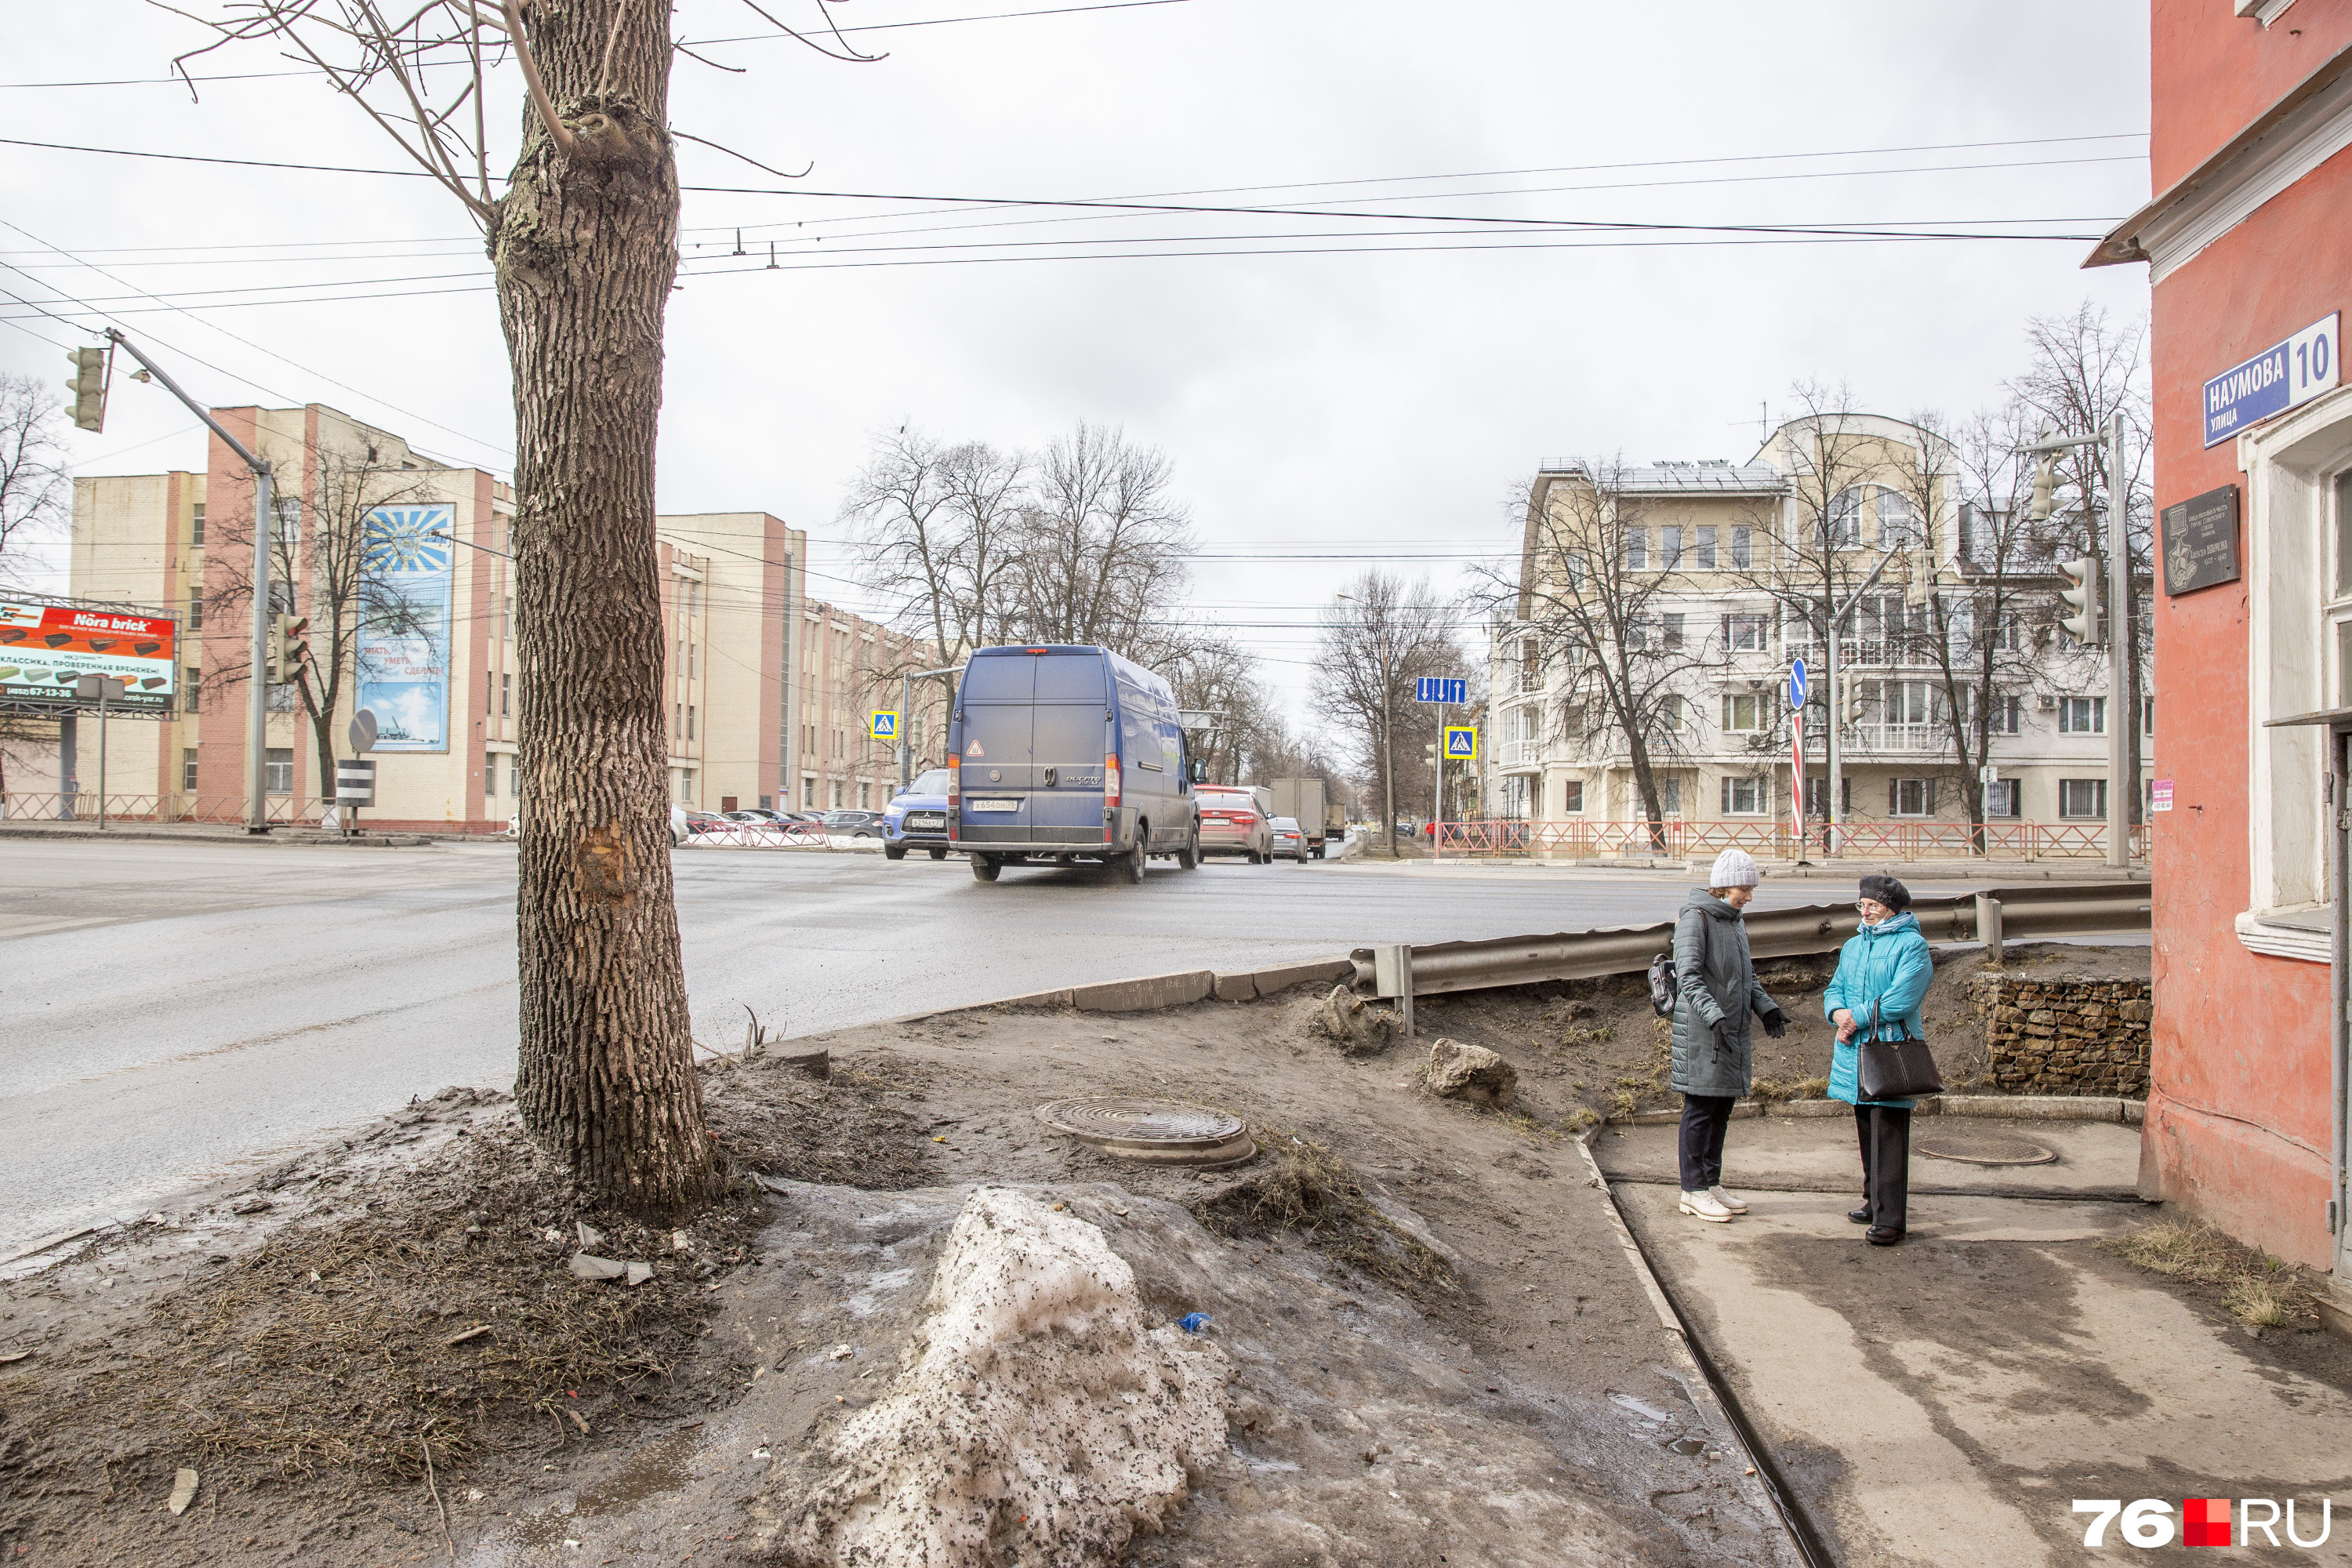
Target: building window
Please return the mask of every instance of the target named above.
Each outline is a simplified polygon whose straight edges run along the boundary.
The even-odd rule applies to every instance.
[[[293,793],[293,753],[291,748],[268,748],[265,752],[265,791],[269,795],[288,795]]]
[[[523,778],[519,754],[510,754],[509,758],[509,793],[511,798],[519,801],[522,798]]]
[[[1570,741],[1581,741],[1586,737],[1589,722],[1587,704],[1579,700],[1570,700],[1562,704],[1560,727],[1563,739]]]
[[[1661,723],[1664,731],[1679,733],[1684,728],[1685,707],[1685,699],[1678,695],[1669,695],[1664,699],[1661,708]]]
[[[1662,616],[1664,637],[1664,646],[1668,649],[1678,649],[1685,646],[1685,616],[1682,613],[1670,611]]]
[[[198,751],[194,748],[183,748],[180,788],[183,793],[194,794],[198,787]]]
[[[1996,781],[1984,785],[1984,815],[1989,818],[2016,819],[2021,815],[2020,782],[2012,779]]]
[[[2105,698],[2068,697],[2061,700],[2059,710],[2059,729],[2061,733],[2105,734]]]
[[[1860,544],[1860,523],[1862,491],[1861,487],[1848,487],[1832,498],[1826,521],[1826,542],[1831,549],[1854,548]]]
[[[1729,615],[1723,618],[1725,642],[1728,650],[1737,653],[1755,653],[1768,651],[1768,617],[1759,615]]]
[[[686,709],[685,726],[685,737],[690,743],[696,737],[697,710],[695,705],[688,705]]]
[[[1566,780],[1561,783],[1561,808],[1564,814],[1581,814],[1584,808],[1583,802],[1584,784],[1582,780]]]
[[[193,715],[199,710],[200,683],[200,667],[187,667],[184,672],[183,693],[183,710]]]
[[[1935,781],[1928,779],[1897,779],[1889,781],[1889,815],[1897,817],[1917,817],[1933,816],[1935,809]]]
[[[1763,700],[1755,694],[1727,694],[1722,699],[1723,713],[1722,727],[1726,731],[1752,732],[1759,730]]]
[[[871,785],[862,781],[857,787],[857,810],[871,810],[870,793]]]
[[[1717,528],[1712,524],[1696,526],[1694,554],[1696,568],[1705,570],[1715,570],[1717,565]]]
[[[1769,795],[1765,781],[1755,775],[1725,776],[1721,781],[1722,812],[1724,816],[1759,816],[1769,810]]]
[[[205,502],[194,503],[193,510],[191,541],[192,545],[202,546],[205,541],[205,525],[206,507]]]
[[[1750,566],[1752,558],[1751,541],[1751,530],[1744,526],[1736,526],[1730,529],[1730,547],[1731,563],[1734,569],[1744,570]]]
[[[2016,694],[1997,695],[1990,703],[1990,728],[1992,732],[2014,735],[2021,733],[2022,705],[2021,698]]]
[[[511,716],[512,679],[511,674],[503,673],[499,677],[499,714],[502,718]]]
[[[204,597],[201,589],[191,589],[188,601],[187,629],[191,635],[201,633],[204,623]]]
[[[690,805],[693,797],[693,775],[690,770],[680,770],[677,773],[677,799],[681,805]]]
[[[814,809],[816,803],[816,781],[812,777],[804,776],[802,782],[801,805],[803,809]]]
[[[1664,571],[1678,570],[1681,563],[1683,531],[1681,526],[1668,525],[1660,530],[1660,558],[1657,569]]]
[[[1622,546],[1624,569],[1629,572],[1647,570],[1647,530],[1635,528],[1625,531]]]
[[[1629,651],[1644,651],[1650,644],[1645,618],[1636,616],[1627,618],[1622,630],[1622,647]]]
[[[2142,735],[2152,738],[2155,732],[2155,700],[2152,695],[2142,698]]]
[[[1521,638],[1519,645],[1518,689],[1522,693],[1540,691],[1542,684],[1540,648],[1538,639],[1531,637]]]
[[[2060,784],[2059,815],[2062,820],[2104,819],[2106,814],[2106,781],[2103,778],[2094,779],[2061,779]]]
[[[1815,818],[1825,816],[1826,778],[1819,775],[1809,775],[1805,781],[1805,816]],[[1853,777],[1849,774],[1841,778],[1840,805],[1841,816],[1850,818],[1852,815]]]
[[[1893,490],[1882,488],[1878,492],[1876,503],[1877,538],[1881,549],[1912,545],[1919,542],[1917,511],[1907,498]]]
[[[837,810],[843,808],[844,794],[842,782],[836,780],[829,781],[829,789],[830,809]]]
[[[1662,812],[1665,816],[1680,816],[1683,811],[1681,779],[1679,775],[1668,775],[1656,780]]]

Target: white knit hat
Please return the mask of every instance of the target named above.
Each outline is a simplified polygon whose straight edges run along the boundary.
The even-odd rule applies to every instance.
[[[1760,879],[1760,874],[1756,862],[1747,852],[1737,848],[1727,848],[1719,854],[1713,865],[1707,885],[1714,888],[1756,887]]]

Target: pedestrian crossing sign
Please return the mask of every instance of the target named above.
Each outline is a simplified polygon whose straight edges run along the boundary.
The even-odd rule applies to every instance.
[[[898,732],[898,713],[892,710],[876,710],[869,714],[869,733],[872,739],[882,741],[895,740]]]
[[[1450,761],[1477,761],[1477,731],[1475,726],[1446,726],[1444,756]]]

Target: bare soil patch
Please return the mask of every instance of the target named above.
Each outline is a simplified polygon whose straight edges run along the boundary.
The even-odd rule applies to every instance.
[[[792,1042],[832,1047],[830,1081],[759,1061],[705,1066],[713,1135],[741,1182],[680,1238],[639,1228],[583,1201],[520,1134],[501,1100],[459,1089],[237,1192],[105,1236],[68,1263],[0,1289],[0,1562],[257,1565],[448,1560],[481,1563],[782,1562],[794,1510],[836,1468],[839,1425],[891,1384],[913,1339],[940,1240],[974,1184],[1017,1185],[1100,1226],[1160,1324],[1200,1310],[1235,1367],[1227,1452],[1192,1478],[1190,1501],[1126,1554],[1135,1563],[1785,1563],[1792,1559],[1735,1442],[1692,1400],[1571,1136],[1586,1103],[1533,1045],[1559,995],[1494,1009],[1491,1043],[1521,1068],[1520,1102],[1503,1114],[1431,1098],[1418,1082],[1429,1039],[1477,1023],[1477,1003],[1447,1001],[1412,1044],[1351,1058],[1309,1027],[1318,994],[1118,1016],[991,1008]],[[1242,1116],[1266,1148],[1254,1165],[1213,1173],[1133,1164],[1044,1129],[1034,1109],[1074,1093],[1178,1098]],[[600,1256],[652,1262],[656,1278],[634,1289],[570,1276],[580,1223],[601,1230]],[[185,1514],[164,1507],[182,1465],[204,1478]]]

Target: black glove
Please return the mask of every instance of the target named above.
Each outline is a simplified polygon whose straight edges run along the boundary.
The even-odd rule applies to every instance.
[[[1784,1012],[1777,1006],[1759,1016],[1762,1026],[1768,1037],[1776,1039],[1783,1037],[1787,1032],[1788,1025]]]
[[[1736,1025],[1728,1016],[1717,1020],[1712,1025],[1717,1047],[1727,1054],[1736,1053],[1738,1038],[1738,1029]]]

